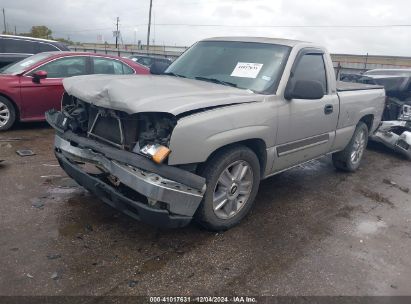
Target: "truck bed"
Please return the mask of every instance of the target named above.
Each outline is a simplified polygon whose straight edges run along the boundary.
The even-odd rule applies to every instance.
[[[337,81],[337,86],[336,84],[337,90],[338,92],[349,91],[367,90],[374,89],[381,89],[385,87],[378,85],[374,85],[358,83],[347,82]]]

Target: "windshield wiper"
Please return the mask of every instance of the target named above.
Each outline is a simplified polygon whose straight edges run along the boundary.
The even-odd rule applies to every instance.
[[[224,81],[214,78],[201,77],[199,76],[200,77],[196,77],[193,79],[206,81],[210,82],[224,85],[228,86],[237,87],[237,84],[229,82]]]
[[[176,77],[186,78],[186,76],[178,74],[171,72],[165,72],[167,73],[163,73],[163,75],[175,76]]]

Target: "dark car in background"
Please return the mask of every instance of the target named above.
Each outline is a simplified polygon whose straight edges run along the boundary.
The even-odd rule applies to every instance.
[[[128,58],[134,61],[147,67],[151,67],[154,63],[161,63],[169,65],[173,62],[168,58],[156,56],[144,55],[132,55],[128,57]]]
[[[12,63],[16,62],[35,54],[43,52],[58,51],[69,51],[68,47],[61,43],[56,41],[50,40],[27,37],[20,36],[6,35],[0,35],[0,68]]]
[[[383,75],[389,76],[387,75],[394,76],[411,76],[411,69],[408,69],[404,68],[402,69],[375,69],[369,70],[363,73],[364,76]]]
[[[357,80],[357,82],[366,84],[381,85],[386,89],[387,96],[401,100],[405,100],[411,103],[411,69],[373,69],[375,70],[370,70],[364,73],[362,77]]]
[[[374,69],[366,72],[359,78],[352,82],[367,84],[384,86],[386,93],[386,106],[383,115],[383,121],[403,120],[405,116],[410,117],[411,107],[411,69]]]
[[[45,119],[45,112],[51,109],[60,110],[61,104],[61,99],[64,91],[62,83],[63,78],[91,74],[113,74],[117,75],[134,74],[150,74],[149,68],[134,62],[130,59],[107,55],[91,53],[65,52],[46,52],[34,55],[6,67],[0,70],[0,131],[9,129],[13,125],[15,121],[40,121]]]

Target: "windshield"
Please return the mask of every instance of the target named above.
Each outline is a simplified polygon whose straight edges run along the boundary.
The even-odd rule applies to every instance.
[[[52,54],[48,53],[40,53],[35,55],[34,55],[17,62],[6,66],[0,70],[1,75],[2,74],[15,74],[13,75],[19,74],[23,72],[48,57],[52,56]]]
[[[277,85],[280,78],[290,50],[288,46],[260,43],[220,41],[203,41],[197,43],[188,50],[173,63],[170,66],[165,73],[171,75],[213,82],[245,89],[249,89],[255,92],[263,93],[273,86]]]

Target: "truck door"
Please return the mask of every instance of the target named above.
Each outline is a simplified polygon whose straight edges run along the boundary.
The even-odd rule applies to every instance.
[[[278,117],[279,121],[278,130],[276,141],[276,158],[274,164],[273,170],[278,171],[295,165],[325,154],[330,151],[331,146],[335,136],[335,132],[338,121],[339,105],[339,99],[335,92],[333,92],[328,84],[336,80],[332,78],[331,73],[327,73],[324,54],[321,50],[303,49],[297,56],[291,71],[289,82],[292,84],[299,80],[307,80],[319,82],[322,86],[324,91],[324,96],[320,99],[295,99],[287,100],[284,98],[278,109]]]

